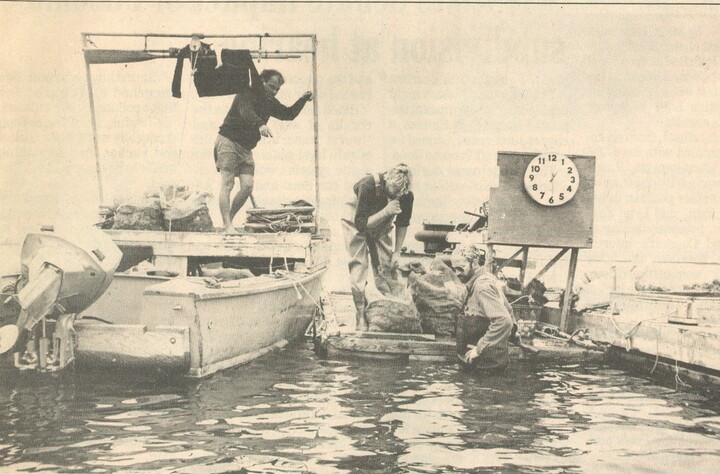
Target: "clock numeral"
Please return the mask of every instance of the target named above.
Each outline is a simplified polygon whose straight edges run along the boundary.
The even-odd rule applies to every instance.
[[[574,176],[571,176],[570,178],[570,182],[572,183],[576,183],[574,182],[576,181]]]
[[[530,182],[531,181],[535,180],[534,179],[534,175],[530,174],[532,175],[529,175]]]
[[[549,161],[557,162],[556,161],[557,159],[557,155],[553,154],[549,155]]]
[[[572,192],[572,186],[568,186],[567,191],[568,192]]]
[[[540,195],[541,199],[544,199],[545,192],[540,192]]]
[[[562,201],[564,200],[564,193],[560,193],[559,196],[559,200]]]
[[[540,158],[539,158],[538,162],[541,164],[545,164],[545,159],[546,158],[542,157]]]
[[[568,169],[568,174],[572,174],[573,172],[573,168],[571,167],[566,168]]]
[[[536,165],[532,167],[532,171],[535,172],[540,172],[541,167]]]
[[[532,190],[535,191],[537,191],[538,187],[538,185],[537,184],[533,184],[532,186]]]
[[[564,165],[565,163],[564,157],[561,161],[561,165]]]
[[[549,203],[552,204],[554,203],[554,200],[552,195],[549,199]]]

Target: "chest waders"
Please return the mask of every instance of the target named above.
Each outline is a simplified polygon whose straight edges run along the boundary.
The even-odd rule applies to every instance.
[[[376,287],[381,288],[385,287],[384,279],[381,275],[380,268],[389,267],[393,251],[390,233],[393,227],[394,216],[390,217],[375,229],[359,233],[354,223],[358,201],[357,196],[353,193],[351,198],[345,203],[343,215],[341,221],[346,248],[350,257],[348,264],[352,295],[356,310],[356,322],[358,326],[367,325],[367,321],[365,317],[365,309],[367,302],[365,295],[368,277],[368,267],[371,263]],[[379,174],[373,174],[376,196],[380,197],[383,191]]]

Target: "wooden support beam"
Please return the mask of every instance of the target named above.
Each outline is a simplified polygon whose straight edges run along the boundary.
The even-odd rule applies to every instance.
[[[521,250],[523,253],[521,262],[521,267],[519,276],[519,280],[522,288],[524,288],[524,282],[526,273],[528,258],[529,250],[529,246],[523,246]]]
[[[485,266],[486,270],[493,274],[495,273],[493,266],[494,266],[494,259],[495,255],[494,246],[491,244],[487,244],[487,250],[485,258]]]
[[[560,252],[541,269],[534,277],[534,279],[540,279],[553,265],[559,261],[570,248],[563,248]]]
[[[572,291],[574,278],[576,270],[579,251],[579,248],[572,248],[565,290],[564,296],[565,295],[562,308],[560,326],[562,331],[568,332],[570,323],[569,319],[570,309],[572,305]]]
[[[513,255],[508,258],[503,260],[498,266],[497,270],[495,271],[499,271],[510,263],[522,252],[524,247],[521,247],[520,249],[516,251]]]

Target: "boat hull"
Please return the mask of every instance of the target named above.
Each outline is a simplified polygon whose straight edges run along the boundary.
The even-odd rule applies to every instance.
[[[76,357],[78,365],[97,368],[114,368],[152,370],[179,373],[192,377],[205,377],[217,371],[247,362],[304,335],[315,313],[320,295],[324,268],[308,274],[290,274],[280,277],[267,276],[231,282],[223,286],[206,285],[202,279],[180,278],[170,279],[144,276],[118,275],[105,295],[76,322],[78,345]]]

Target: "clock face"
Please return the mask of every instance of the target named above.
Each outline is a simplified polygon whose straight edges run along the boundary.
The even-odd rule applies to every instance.
[[[524,177],[524,187],[529,196],[538,203],[545,206],[560,206],[570,201],[575,195],[580,183],[580,178],[577,168],[571,159],[564,155],[548,153],[539,155],[532,160],[527,167]]]

